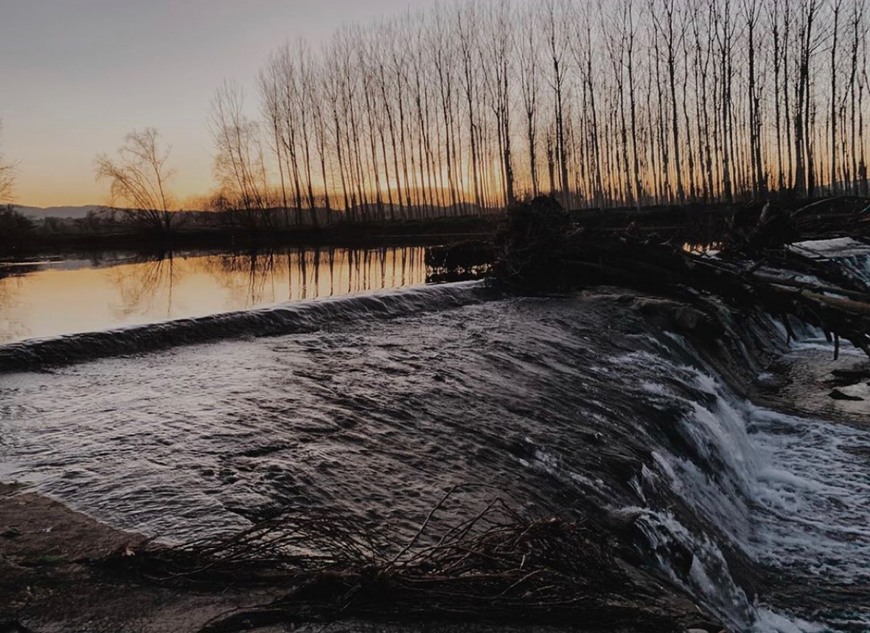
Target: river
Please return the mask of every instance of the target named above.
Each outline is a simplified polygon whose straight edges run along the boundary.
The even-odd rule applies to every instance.
[[[608,287],[554,297],[505,296],[480,281],[428,285],[421,251],[394,250],[355,277],[349,254],[328,282],[324,268],[299,275],[300,258],[281,255],[265,275],[252,275],[240,259],[173,257],[176,282],[151,293],[149,302],[130,301],[116,269],[127,266],[137,281],[154,261],[61,270],[52,265],[22,274],[0,297],[0,315],[13,325],[0,354],[0,478],[19,481],[116,526],[178,542],[239,529],[292,508],[331,508],[409,537],[448,487],[467,484],[449,507],[452,517],[471,517],[497,495],[537,516],[560,513],[602,521],[631,517],[632,531],[613,528],[612,539],[628,543],[647,564],[736,631],[794,633],[870,631],[870,409],[854,408],[848,420],[837,415],[802,416],[752,399],[724,378],[726,365],[739,367],[747,386],[769,381],[766,360],[773,355],[803,358],[831,349],[819,334],[807,329],[787,348],[782,327],[769,316],[744,320],[722,313],[728,359],[715,362],[699,340],[657,328],[636,307],[648,298]],[[59,296],[54,321],[40,317],[42,292],[65,285],[46,276],[89,275],[104,285],[90,297],[92,319],[68,322]],[[870,260],[870,252],[857,250],[843,262],[861,272]],[[861,353],[845,344],[842,363],[860,363]],[[772,341],[762,355],[753,348],[760,340]]]

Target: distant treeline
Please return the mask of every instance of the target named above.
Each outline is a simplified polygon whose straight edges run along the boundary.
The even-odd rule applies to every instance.
[[[0,206],[0,256],[11,253],[62,248],[95,248],[168,249],[189,246],[240,248],[257,248],[290,243],[315,245],[380,246],[395,244],[425,244],[440,243],[447,239],[463,239],[474,236],[491,235],[496,229],[500,217],[493,214],[455,218],[449,217],[449,210],[440,209],[436,218],[427,219],[422,209],[412,209],[413,220],[399,222],[361,221],[347,222],[341,212],[316,209],[318,223],[287,224],[287,210],[282,208],[211,211],[174,211],[167,214],[172,218],[170,227],[155,221],[155,212],[105,207],[91,210],[83,217],[32,217],[10,205]]]
[[[277,207],[287,209],[287,223],[317,223],[339,209],[347,219],[404,219],[413,215],[470,214],[504,207],[519,198],[551,193],[567,208],[727,202],[770,196],[810,197],[832,193],[867,194],[868,22],[865,0],[544,0],[540,2],[470,2],[439,5],[429,11],[342,30],[316,51],[302,41],[276,50],[259,73],[260,121],[245,117],[242,90],[228,82],[215,93],[211,122],[217,150],[216,171],[222,187],[211,206],[247,210]]]

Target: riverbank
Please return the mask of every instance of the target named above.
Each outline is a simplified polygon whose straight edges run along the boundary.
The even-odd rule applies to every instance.
[[[236,612],[253,612],[295,588],[281,583],[265,586],[237,588],[226,582],[203,583],[200,589],[175,584],[146,582],[131,571],[138,565],[111,565],[111,572],[99,561],[131,559],[163,549],[148,544],[144,536],[113,529],[42,495],[22,491],[18,485],[0,484],[0,597],[0,633],[46,633],[76,631],[96,632],[179,633],[200,631],[211,622]],[[522,627],[471,622],[395,623],[373,623],[337,617],[335,623],[297,623],[293,630],[342,631],[407,630],[486,633],[490,631],[534,633],[569,630],[537,625]],[[687,628],[683,622],[700,620],[694,606],[684,598],[659,587],[661,598],[648,604],[649,617],[673,619],[669,630],[702,632],[713,629]],[[240,620],[240,629],[271,633],[287,630],[283,625],[260,625]],[[628,608],[643,609],[631,599],[623,605],[616,598],[610,606],[617,614]],[[645,624],[627,628],[624,623],[615,630],[625,633],[649,630]],[[593,632],[606,629],[570,627],[575,631]]]
[[[91,563],[118,551],[133,556],[145,540],[145,536],[119,531],[41,495],[23,491],[19,486],[0,483],[0,629],[0,633],[40,633],[82,631],[90,633],[117,633],[123,631],[147,633],[180,633],[196,631],[207,621],[230,610],[261,603],[271,597],[266,590],[237,593],[230,588],[218,595],[201,595],[179,592],[140,583],[134,579],[110,575]]]
[[[252,250],[288,246],[310,247],[325,246],[356,248],[404,245],[434,245],[476,239],[491,239],[502,219],[502,215],[485,215],[408,221],[340,223],[321,227],[263,227],[255,228],[227,225],[209,225],[202,221],[183,222],[170,234],[155,233],[145,228],[118,223],[108,225],[86,226],[70,223],[51,229],[35,226],[29,232],[0,237],[0,257],[25,257],[49,252],[111,250],[170,251],[185,248]]]
[[[442,245],[472,240],[489,241],[494,239],[506,216],[500,210],[477,215],[447,216],[408,220],[334,222],[318,226],[304,225],[287,227],[280,223],[247,225],[233,222],[224,215],[201,212],[182,212],[171,234],[152,231],[149,226],[121,220],[114,215],[107,219],[97,216],[89,220],[48,218],[36,221],[22,219],[24,227],[4,231],[0,222],[0,258],[21,257],[68,250],[88,251],[118,250],[168,251],[186,248],[259,249],[282,246],[316,247],[325,246],[361,248],[403,245]],[[691,243],[708,244],[716,241],[723,231],[727,220],[736,213],[758,216],[760,205],[691,205],[642,208],[584,209],[569,211],[576,225],[607,231],[623,231],[630,226],[632,231],[655,232]]]
[[[127,212],[109,209],[78,219],[48,217],[35,220],[16,213],[13,208],[0,217],[0,258],[25,256],[61,250],[135,249],[153,251],[169,251],[182,248],[220,248],[245,249],[291,246],[373,247],[403,245],[439,245],[471,240],[486,241],[494,239],[506,218],[505,211],[492,209],[476,214],[415,215],[412,219],[344,220],[334,217],[317,225],[308,224],[288,225],[282,214],[273,209],[262,217],[233,212],[179,211],[171,233],[154,230],[153,223],[138,221]],[[654,233],[662,237],[694,245],[709,245],[719,242],[729,230],[753,226],[761,215],[763,200],[737,203],[666,205],[634,207],[572,209],[568,211],[574,225],[602,232]],[[852,195],[810,200],[778,200],[770,202],[777,213],[810,212],[836,221],[867,207],[867,199]]]

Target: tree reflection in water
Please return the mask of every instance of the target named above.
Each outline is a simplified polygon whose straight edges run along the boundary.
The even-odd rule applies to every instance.
[[[106,269],[107,274],[120,292],[120,304],[113,307],[113,311],[121,321],[135,314],[148,314],[168,319],[174,317],[173,304],[173,290],[183,272],[175,264],[175,255],[170,251],[138,256],[133,261],[121,266],[114,266]]]
[[[215,253],[165,253],[139,258],[133,263],[109,271],[112,282],[119,290],[121,304],[116,311],[121,320],[134,314],[151,313],[166,319],[187,316],[191,310],[176,310],[175,299],[189,303],[192,298],[216,292],[222,295],[221,302],[225,310],[243,309],[280,302],[342,295],[426,283],[426,271],[423,247],[402,247],[371,249],[352,249],[326,247]]]
[[[17,319],[11,318],[9,314],[16,302],[20,300],[17,295],[23,284],[23,277],[27,270],[23,267],[7,266],[0,264],[0,341],[22,338],[28,334],[26,324]]]
[[[7,265],[0,273],[0,343],[26,338],[102,330],[121,326],[181,318],[190,318],[284,302],[335,296],[422,284],[428,282],[424,247],[400,247],[356,250],[347,248],[321,247],[226,253],[195,251],[164,252],[145,255],[117,252],[98,254],[87,259],[65,258],[40,263]]]

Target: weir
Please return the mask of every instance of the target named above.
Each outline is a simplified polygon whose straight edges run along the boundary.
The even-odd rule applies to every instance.
[[[737,313],[711,298],[704,318],[689,319],[678,302],[604,286],[552,297],[495,295],[481,282],[464,282],[22,343],[0,348],[3,369],[2,456],[15,477],[96,517],[176,543],[227,534],[292,509],[332,508],[365,524],[388,525],[397,543],[409,541],[446,488],[474,483],[443,508],[443,525],[474,515],[497,495],[539,517],[554,514],[582,521],[619,563],[673,585],[732,631],[797,633],[865,631],[870,625],[870,521],[866,455],[870,453],[870,437],[861,423],[781,412],[747,400],[775,358],[824,345],[819,332],[792,324],[799,341],[786,344],[786,332],[777,318],[760,312]],[[842,263],[866,281],[870,252],[855,248]],[[844,343],[840,355],[860,363],[862,352]]]
[[[420,311],[447,309],[486,298],[485,284],[481,282],[457,282],[446,286],[433,286],[290,303],[271,307],[121,328],[99,332],[90,332],[27,340],[0,346],[0,373],[33,370],[40,368],[127,354],[138,354],[170,347],[211,341],[314,331],[329,324],[344,323],[358,319],[388,319]]]

